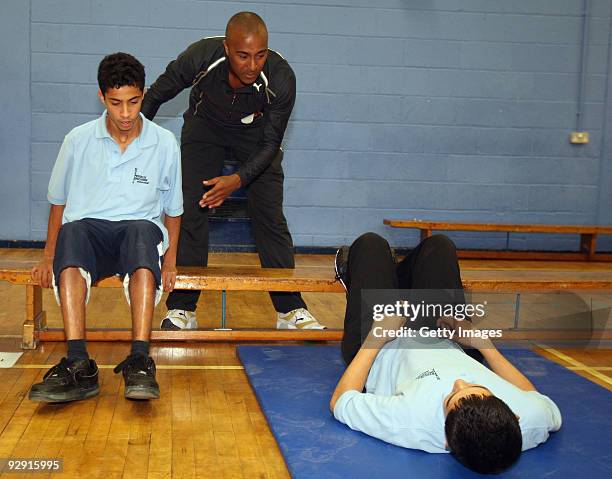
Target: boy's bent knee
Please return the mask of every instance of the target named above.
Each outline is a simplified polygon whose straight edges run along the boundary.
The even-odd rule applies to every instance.
[[[133,281],[155,282],[155,276],[153,272],[148,268],[144,267],[136,268],[132,273],[128,274]]]
[[[158,274],[147,267],[139,267],[131,273],[125,274],[123,281],[124,292],[127,302],[131,307],[131,288],[135,286],[140,289],[144,288],[145,289],[151,288],[154,293],[154,304],[156,307],[162,297],[163,291],[161,283],[161,277],[158,278]]]
[[[61,301],[60,288],[64,291],[71,289],[74,285],[84,281],[86,290],[85,297],[85,305],[89,302],[92,281],[90,273],[81,267],[69,266],[61,270],[58,279],[53,275],[52,284],[55,298],[58,305],[61,305]]]
[[[454,242],[447,236],[442,234],[436,234],[424,240],[423,243],[424,247],[435,250],[441,252],[450,252],[456,255],[456,246]]]
[[[376,233],[372,232],[368,232],[363,234],[356,239],[351,246],[351,249],[360,249],[368,250],[374,248],[378,248],[383,247],[389,249],[389,245],[386,239]]]

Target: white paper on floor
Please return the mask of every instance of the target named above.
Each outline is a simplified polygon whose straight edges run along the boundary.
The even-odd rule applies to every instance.
[[[0,352],[0,368],[11,368],[17,361],[23,353],[21,352]]]

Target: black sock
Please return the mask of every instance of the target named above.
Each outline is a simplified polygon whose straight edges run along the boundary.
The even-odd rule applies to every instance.
[[[76,340],[67,340],[68,350],[67,355],[69,361],[89,360],[89,356],[86,347],[86,339],[80,339]]]
[[[134,340],[133,342],[132,340],[131,350],[131,354],[134,355],[139,354],[148,357],[149,353],[149,341]]]

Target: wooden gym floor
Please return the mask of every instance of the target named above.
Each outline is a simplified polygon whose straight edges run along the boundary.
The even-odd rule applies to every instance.
[[[43,405],[27,400],[30,384],[40,381],[45,371],[65,354],[65,344],[46,342],[34,351],[26,351],[13,368],[0,370],[0,458],[63,458],[65,471],[60,474],[36,474],[36,477],[171,478],[207,477],[224,478],[287,478],[289,474],[237,357],[234,343],[153,343],[151,353],[158,366],[158,380],[161,390],[161,400],[146,402],[133,402],[123,399],[123,383],[120,375],[113,374],[112,369],[129,351],[129,343],[88,343],[89,351],[101,367],[101,393],[97,398],[63,405]],[[612,350],[600,348],[551,348],[540,353],[612,391]],[[228,326],[270,328],[275,326],[275,314],[267,293],[229,293],[228,298]],[[24,287],[0,283],[0,351],[20,351],[19,340],[24,313]],[[130,327],[129,312],[121,290],[94,288],[88,310],[88,327]],[[343,294],[311,293],[303,295],[311,310],[320,321],[333,328],[341,328],[345,302]],[[219,327],[221,293],[204,291],[199,302],[198,319],[201,327]],[[216,254],[211,259],[213,263],[256,264],[256,256],[249,254]],[[46,290],[44,300],[49,327],[61,327],[61,317],[50,292]],[[332,265],[333,257],[310,255],[297,257],[297,264]],[[506,324],[514,318],[512,307],[501,304],[498,311],[499,323]],[[492,261],[476,262],[461,262],[464,267],[490,266]],[[161,303],[156,310],[154,326],[158,326],[165,309]],[[526,308],[543,315],[540,302],[535,301]],[[610,305],[612,295],[600,294],[600,299]],[[8,478],[29,476],[11,473],[0,476]],[[581,267],[570,266],[578,275]],[[511,267],[518,267],[522,263],[514,261]]]

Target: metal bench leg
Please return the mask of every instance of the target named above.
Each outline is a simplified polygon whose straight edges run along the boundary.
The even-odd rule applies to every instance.
[[[515,311],[513,328],[511,329],[515,329],[515,330],[519,328],[520,314],[521,293],[517,293],[516,295],[515,306]]]
[[[38,333],[41,329],[46,328],[46,314],[42,307],[42,288],[37,285],[26,285],[26,318],[23,324],[22,349],[36,349],[38,341]]]
[[[580,239],[580,246],[581,252],[588,254],[588,259],[590,260],[594,259],[596,247],[596,243],[597,235],[595,234],[581,234]]]
[[[221,328],[224,329],[226,328],[226,290],[222,290],[222,297],[221,314],[222,312],[221,319]]]
[[[228,328],[226,327],[227,305],[227,297],[226,290],[221,290],[221,324],[219,328],[215,328],[215,331],[231,331],[232,329],[233,328]]]

